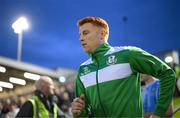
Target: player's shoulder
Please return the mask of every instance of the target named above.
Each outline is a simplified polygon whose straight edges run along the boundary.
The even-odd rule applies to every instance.
[[[113,54],[113,53],[125,51],[141,51],[142,49],[138,47],[134,46],[114,46],[116,47],[111,47],[107,52],[105,55]]]
[[[83,62],[80,66],[88,65],[92,63],[92,59],[90,57],[89,59]]]

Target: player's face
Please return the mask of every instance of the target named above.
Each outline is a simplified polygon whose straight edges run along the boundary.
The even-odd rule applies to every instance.
[[[85,52],[90,53],[88,52],[93,52],[101,43],[101,34],[102,28],[100,27],[98,27],[90,23],[87,23],[83,24],[81,27],[80,25],[79,31],[80,29],[79,33],[80,31],[80,40]]]

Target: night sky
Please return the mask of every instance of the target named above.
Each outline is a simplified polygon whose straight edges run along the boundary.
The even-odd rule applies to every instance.
[[[0,0],[0,56],[2,56],[16,60],[17,58],[17,36],[11,27],[12,23],[21,16],[25,16],[30,23],[30,28],[23,33],[23,38],[22,61],[27,63],[36,64],[36,65],[54,69],[58,67],[74,69],[78,69],[79,65],[89,57],[83,50],[79,40],[79,32],[76,24],[79,19],[88,16],[96,16],[104,18],[109,23],[110,31],[109,43],[114,46],[130,45],[139,47],[153,54],[162,51],[174,49],[180,50],[180,0]]]

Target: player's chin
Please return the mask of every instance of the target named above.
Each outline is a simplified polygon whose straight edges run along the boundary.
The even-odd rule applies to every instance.
[[[83,49],[86,53],[90,53],[90,50],[86,48],[83,48]]]
[[[87,53],[92,53],[92,51],[88,50],[83,50]]]

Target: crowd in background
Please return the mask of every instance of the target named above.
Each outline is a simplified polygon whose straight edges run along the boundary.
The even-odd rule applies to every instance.
[[[58,106],[63,112],[69,116],[72,116],[70,109],[71,103],[75,96],[74,93],[74,87],[73,82],[69,82],[65,84],[58,84],[55,89],[55,100]],[[15,118],[15,117],[19,111],[21,106],[30,98],[33,96],[33,93],[30,94],[18,96],[15,96],[11,98],[5,99],[0,99],[0,118]]]

